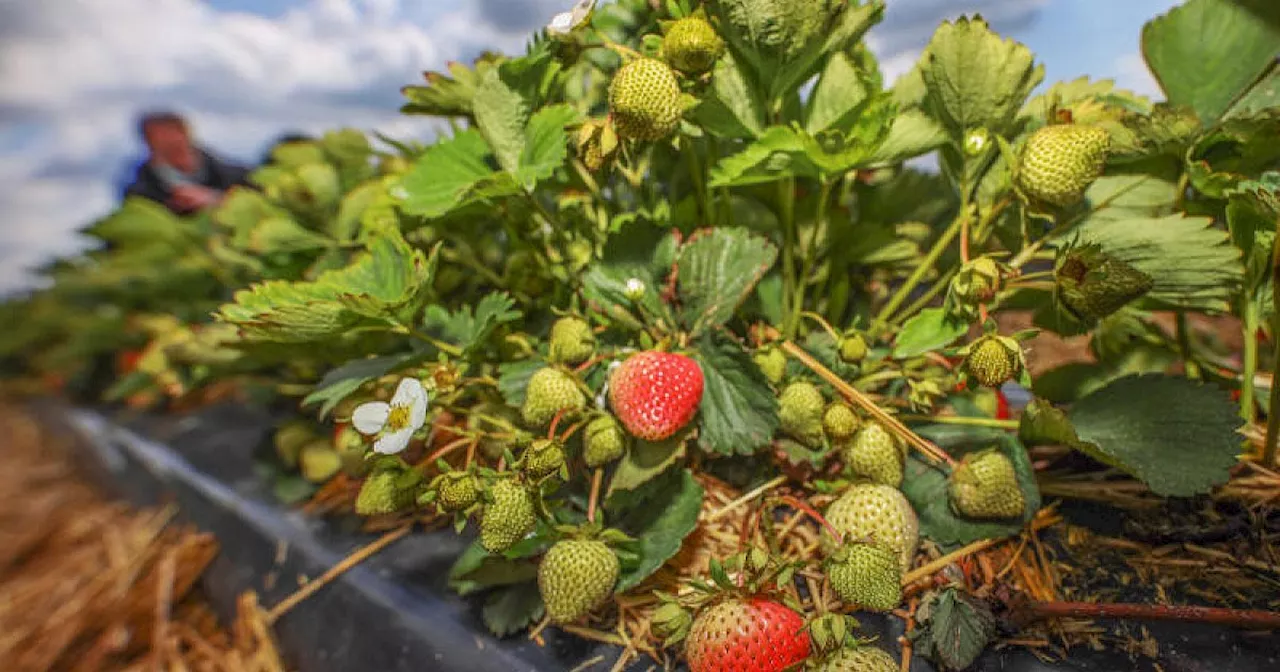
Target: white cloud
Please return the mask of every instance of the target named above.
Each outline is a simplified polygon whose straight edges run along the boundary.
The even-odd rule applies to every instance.
[[[422,72],[493,47],[520,48],[527,30],[497,29],[478,6],[415,0],[297,0],[296,6],[272,18],[241,12],[220,11],[201,0],[45,0],[0,6],[0,119],[0,177],[12,193],[0,193],[0,294],[24,285],[21,269],[42,264],[51,254],[72,252],[82,242],[72,232],[111,210],[116,184],[128,160],[140,151],[131,125],[138,110],[155,107],[174,108],[190,116],[200,140],[217,153],[253,162],[270,141],[287,130],[314,133],[344,125],[406,138],[428,136],[434,122],[399,116],[399,87],[419,81]]]
[[[1133,91],[1138,94],[1147,96],[1154,100],[1164,100],[1164,95],[1141,54],[1135,52],[1118,58],[1114,65],[1114,77],[1117,87]]]

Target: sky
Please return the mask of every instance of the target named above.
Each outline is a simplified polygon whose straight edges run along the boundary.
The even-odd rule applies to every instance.
[[[86,242],[74,232],[113,209],[124,173],[142,154],[132,123],[141,109],[173,108],[189,116],[201,143],[222,157],[254,163],[274,139],[288,132],[314,133],[345,126],[407,139],[429,139],[435,126],[428,120],[399,116],[400,86],[420,82],[422,71],[442,69],[448,61],[469,59],[485,49],[519,52],[531,32],[574,3],[569,0],[0,0],[0,295],[32,286],[28,269],[84,248]],[[1139,54],[1139,34],[1144,21],[1180,3],[1175,0],[887,0],[886,18],[868,37],[889,80],[910,68],[940,20],[980,12],[998,32],[1029,45],[1046,67],[1048,83],[1085,75],[1115,79],[1121,86],[1159,98],[1158,91]]]

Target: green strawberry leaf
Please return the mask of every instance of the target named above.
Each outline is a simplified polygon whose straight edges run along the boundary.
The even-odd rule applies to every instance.
[[[1264,18],[1275,15],[1270,0],[1190,0],[1147,23],[1142,31],[1142,51],[1151,70],[1172,104],[1192,106],[1203,121],[1211,122],[1217,119],[1274,64],[1280,37],[1280,24]]]
[[[477,130],[466,130],[449,139],[438,142],[425,151],[401,181],[403,206],[404,213],[430,218],[441,217],[481,196],[495,197],[517,193],[517,186],[509,177],[493,170],[487,161],[491,154],[489,145]]]
[[[970,325],[963,320],[951,317],[945,308],[937,307],[922,310],[916,315],[904,323],[894,342],[893,357],[899,359],[907,359],[943,348],[953,343],[968,332]]]
[[[1280,110],[1271,109],[1259,113],[1228,119],[1199,138],[1187,154],[1187,167],[1192,185],[1201,192],[1213,198],[1223,198],[1240,183],[1250,180],[1266,169],[1275,165],[1276,155],[1275,148],[1280,142]]]
[[[558,67],[558,63],[549,58],[549,52],[542,51],[536,54],[506,61],[484,73],[474,95],[472,112],[479,130],[492,149],[501,167],[510,174],[519,173],[527,139],[525,131],[538,97],[542,82],[549,73]]]
[[[450,571],[448,579],[449,587],[460,595],[465,596],[481,590],[497,586],[519,585],[536,578],[537,566],[523,558],[509,558],[503,555],[490,553],[481,546],[478,540],[467,547],[457,559]]]
[[[695,356],[704,376],[704,391],[700,408],[699,447],[705,451],[724,455],[751,454],[768,445],[779,426],[777,401],[764,375],[739,344],[714,331],[700,339]]]
[[[709,328],[717,327],[729,320],[772,266],[777,257],[777,248],[765,238],[741,228],[717,228],[700,230],[692,235],[680,249],[676,264],[677,270],[677,285],[682,305],[681,320],[694,337]]]
[[[1010,435],[965,431],[960,433],[944,425],[914,428],[920,435],[932,440],[958,460],[967,453],[995,446],[1007,455],[1013,463],[1026,503],[1023,516],[1017,520],[1005,521],[976,520],[958,516],[951,507],[947,475],[913,452],[907,460],[902,488],[903,492],[919,516],[921,534],[948,549],[982,539],[1006,537],[1018,533],[1033,518],[1040,507],[1041,501],[1034,470],[1026,450],[1016,438]]]
[[[750,139],[761,136],[766,125],[764,106],[757,96],[757,88],[748,80],[748,76],[738,65],[732,54],[727,54],[717,62],[710,87],[703,96],[699,105],[692,113],[693,119],[710,134],[723,138],[740,139]]]
[[[836,53],[830,57],[814,88],[813,93],[807,102],[805,128],[810,133],[816,133],[834,125],[842,125],[844,118],[854,112],[869,95],[866,85],[853,62],[844,53]]]
[[[721,158],[711,170],[709,186],[713,188],[749,185],[776,181],[799,174],[799,167],[795,166],[790,153],[799,151],[796,135],[792,129],[781,126],[772,126],[766,130],[753,142],[738,153]]]
[[[968,131],[982,127],[998,135],[1008,135],[1015,130],[1014,123],[1021,108],[1030,93],[1043,79],[1044,67],[1034,65],[1034,56],[1028,48],[1012,40],[1002,39],[979,17],[944,23],[938,28],[923,55],[921,73],[928,91],[925,100],[925,109],[947,129],[956,141],[963,139]]]
[[[1269,109],[1280,107],[1280,67],[1273,67],[1270,73],[1250,89],[1227,113],[1223,118],[1231,118],[1236,116],[1249,115]]]
[[[587,299],[612,319],[637,328],[641,324],[632,312],[633,302],[625,295],[628,280],[635,279],[644,283],[644,292],[638,302],[652,315],[669,316],[670,312],[660,294],[670,268],[670,263],[663,264],[661,259],[673,240],[671,234],[647,221],[633,220],[609,237],[600,260],[591,264],[583,277],[584,293]]]
[[[218,320],[239,326],[244,340],[289,343],[325,341],[356,330],[390,330],[405,322],[420,309],[428,294],[438,256],[438,245],[428,256],[408,245],[397,229],[386,229],[368,242],[368,250],[347,267],[323,273],[313,282],[269,281],[235,293],[233,302],[222,306],[216,315]]]
[[[425,354],[416,352],[376,357],[355,359],[329,371],[302,402],[303,407],[320,404],[319,414],[322,419],[330,413],[335,406],[366,383],[422,359]]]
[[[996,620],[986,605],[956,588],[947,588],[940,592],[929,595],[922,603],[917,614],[918,628],[909,635],[918,652],[949,670],[961,670],[968,669],[996,636]]]
[[[423,324],[429,331],[440,331],[446,342],[458,345],[463,349],[462,357],[468,357],[483,348],[494,331],[500,326],[519,320],[523,313],[514,309],[515,303],[506,292],[493,292],[483,297],[474,307],[474,314],[471,306],[464,306],[452,312],[439,305],[430,305],[424,313]]]
[[[633,439],[631,448],[620,461],[610,480],[608,489],[605,496],[607,509],[624,509],[627,495],[649,484],[669,470],[685,456],[687,439],[682,433],[670,439],[657,443]]]
[[[1231,468],[1237,463],[1240,446],[1238,410],[1225,391],[1213,385],[1165,375],[1142,375],[1120,378],[1073,404],[1067,415],[1082,444],[1078,448],[1103,462],[1120,468],[1143,481],[1157,494],[1163,496],[1188,496],[1203,493],[1228,480]]]
[[[565,127],[579,121],[580,116],[576,109],[566,104],[546,106],[538,111],[531,118],[525,131],[525,144],[522,151],[519,168],[515,173],[515,180],[529,190],[540,181],[550,178],[564,163],[568,155],[568,135],[565,131]]]
[[[425,72],[427,86],[408,86],[403,88],[402,92],[408,101],[400,110],[405,114],[416,114],[445,117],[462,117],[471,115],[473,96],[485,72],[494,66],[493,61],[481,60],[472,68],[458,62],[448,63],[449,75],[436,72]]]
[[[499,373],[498,388],[507,404],[517,409],[524,405],[526,391],[530,378],[539,370],[547,366],[546,362],[538,358],[533,358],[519,361],[504,363],[499,366]]]
[[[164,206],[143,198],[130,198],[114,213],[85,229],[81,232],[117,247],[181,246],[196,239],[199,234],[192,220],[180,218],[174,215]],[[236,189],[228,197],[228,201],[217,212],[230,205],[234,205],[233,197],[241,202],[247,199],[261,200],[252,190]]]
[[[650,576],[678,552],[686,536],[696,528],[704,491],[689,469],[682,469],[665,475],[650,488],[646,488],[643,497],[628,497],[625,505],[626,512],[617,522],[617,527],[635,538],[634,546],[639,560],[622,573],[616,591],[622,592],[633,588]]]
[[[873,165],[896,164],[926,154],[939,148],[948,141],[945,130],[935,121],[918,109],[901,110],[894,116],[887,133],[868,158],[858,161],[862,165]]]
[[[482,609],[482,619],[492,634],[500,638],[509,636],[524,630],[542,618],[545,610],[543,602],[536,582],[528,581],[496,590],[488,596]]]

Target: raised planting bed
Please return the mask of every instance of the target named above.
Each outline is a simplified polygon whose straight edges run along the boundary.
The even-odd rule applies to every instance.
[[[184,416],[139,415],[51,405],[41,408],[45,423],[75,433],[85,467],[108,490],[138,504],[176,503],[182,518],[218,536],[221,552],[205,576],[203,589],[224,616],[233,613],[237,595],[246,590],[258,591],[264,605],[275,605],[297,589],[301,576],[314,579],[378,536],[358,532],[359,520],[352,517],[310,517],[274,502],[270,481],[253,468],[255,454],[272,429],[274,419],[261,411],[223,404]],[[273,624],[288,662],[302,672],[349,670],[466,670],[470,672],[612,670],[623,650],[581,639],[552,628],[542,630],[543,646],[533,642],[523,633],[501,640],[488,633],[481,618],[483,599],[458,597],[446,587],[449,570],[470,539],[445,532],[412,533],[364,561],[289,610]],[[988,649],[971,670],[1029,672],[1143,670],[1212,670],[1226,672],[1253,672],[1280,667],[1280,637],[1194,623],[1127,623],[1106,630],[1109,636],[1122,638],[1125,633],[1152,643],[1149,651],[1073,649],[1066,660],[1047,662],[1024,648],[1004,647]],[[865,634],[879,635],[883,647],[898,656],[903,624],[898,618],[858,613]],[[1116,511],[1095,507],[1077,507],[1065,513],[1080,523],[1116,524]],[[930,672],[936,668],[917,656],[909,668],[914,672]],[[643,657],[621,669],[650,670],[655,662]]]

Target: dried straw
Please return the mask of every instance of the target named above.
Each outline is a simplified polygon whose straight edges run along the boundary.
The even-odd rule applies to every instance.
[[[230,633],[223,631],[195,589],[197,580],[217,553],[217,543],[211,536],[171,524],[173,509],[135,510],[107,501],[77,477],[64,443],[20,409],[0,406],[0,436],[7,437],[0,464],[9,481],[0,492],[0,656],[6,672],[129,670],[167,670],[271,672],[285,670],[265,623],[265,614],[252,594],[241,596],[237,620]]]

